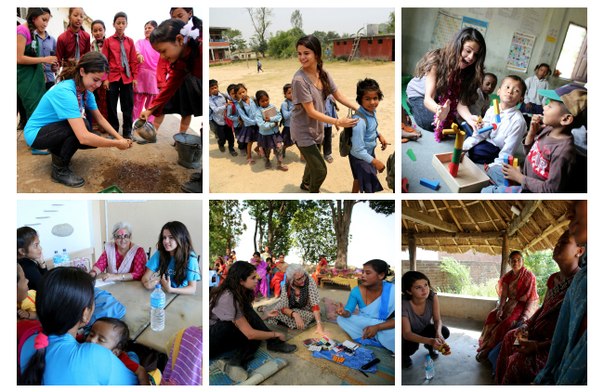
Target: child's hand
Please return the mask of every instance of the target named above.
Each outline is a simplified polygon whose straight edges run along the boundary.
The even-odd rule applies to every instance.
[[[380,174],[381,173],[384,171],[385,167],[385,166],[381,161],[377,159],[373,159],[372,164]]]
[[[279,315],[279,311],[275,309],[274,309],[270,311],[265,314],[270,318],[277,317]]]
[[[541,127],[542,123],[542,116],[537,114],[534,114],[531,118],[531,120],[529,132],[536,133],[538,132]]]
[[[110,89],[109,88],[109,81],[108,79],[104,81],[103,84],[103,88],[106,90]]]
[[[524,176],[521,172],[519,167],[515,167],[511,165],[504,163],[502,169],[503,175],[504,173],[504,178],[517,182],[519,184],[521,184],[524,178]]]
[[[30,312],[25,310],[19,309],[17,311],[18,318],[21,319],[29,319],[30,313]]]
[[[143,58],[142,54],[138,53],[137,55],[137,59],[140,64],[144,63],[144,56]]]
[[[380,140],[381,145],[381,149],[382,151],[386,149],[388,145],[390,145],[391,144],[387,142],[383,135],[380,134],[378,137],[379,142]]]
[[[268,122],[270,121],[270,117],[268,115],[264,115],[264,121]]]

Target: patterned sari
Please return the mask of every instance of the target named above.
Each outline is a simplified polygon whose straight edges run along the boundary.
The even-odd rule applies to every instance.
[[[549,353],[549,349],[564,297],[575,275],[566,278],[558,271],[550,276],[547,283],[547,292],[543,304],[527,322],[528,339],[543,343],[548,343],[547,349],[542,348],[535,353],[528,355],[516,351],[512,348],[516,338],[516,329],[509,331],[505,336],[497,362],[496,373],[496,380],[498,384],[526,385],[531,383],[539,371],[545,366]]]
[[[516,275],[512,270],[505,274],[498,284],[502,287],[507,286],[508,291],[506,301],[503,307],[503,315],[500,322],[497,319],[497,308],[491,311],[487,317],[479,342],[478,352],[485,350],[489,351],[498,344],[521,317],[528,319],[531,317],[538,307],[538,295],[536,289],[536,280],[535,275],[524,267]]]

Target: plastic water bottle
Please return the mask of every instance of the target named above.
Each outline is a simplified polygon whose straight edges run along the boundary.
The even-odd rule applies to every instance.
[[[53,262],[54,266],[57,267],[61,266],[62,262],[62,257],[58,252],[57,250],[54,251]]]
[[[63,266],[70,266],[70,258],[68,253],[65,248],[63,250],[61,258],[62,259],[61,264]]]
[[[426,354],[425,363],[425,379],[427,380],[431,380],[434,378],[435,372],[434,367],[434,363],[432,359],[429,354]]]
[[[150,296],[150,323],[152,331],[163,331],[165,324],[165,312],[164,308],[166,299],[164,293],[161,288],[161,284],[156,284],[155,288],[152,292]]]

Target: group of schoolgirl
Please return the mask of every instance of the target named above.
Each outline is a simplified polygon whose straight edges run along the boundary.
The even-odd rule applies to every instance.
[[[270,150],[274,151],[278,161],[277,169],[287,171],[287,166],[283,165],[286,149],[295,143],[291,138],[290,121],[294,106],[292,99],[292,86],[289,82],[283,86],[284,99],[279,110],[271,103],[267,92],[263,90],[258,90],[253,98],[248,96],[246,87],[242,84],[232,84],[227,87],[228,95],[219,92],[217,80],[210,80],[210,120],[215,131],[220,151],[225,152],[226,143],[232,156],[237,156],[234,146],[235,136],[241,150],[246,150],[248,163],[253,165],[252,148],[253,141],[257,142],[256,152],[265,159],[265,167],[270,168]],[[383,96],[378,83],[372,79],[358,81],[356,102],[360,105],[354,117],[360,119],[352,129],[350,152],[348,156],[353,177],[352,193],[364,192],[369,193],[378,192],[384,190],[377,177],[377,172],[384,172],[385,164],[375,157],[375,148],[379,139],[383,151],[389,144],[378,131],[378,124],[375,111]],[[332,163],[334,159],[332,153],[332,124],[324,123],[324,138],[322,143],[323,157],[326,162]],[[333,96],[329,95],[325,100],[324,113],[328,116],[337,119],[339,109]],[[264,114],[272,109],[272,115]]]
[[[436,141],[440,142],[443,137],[442,131],[454,124],[463,125],[468,135],[462,148],[474,163],[484,164],[493,185],[484,188],[482,192],[508,193],[513,192],[572,192],[572,175],[575,164],[575,147],[571,130],[586,126],[587,92],[585,87],[575,83],[568,84],[555,90],[548,90],[547,76],[551,73],[549,65],[542,63],[535,68],[535,75],[524,80],[516,75],[508,75],[504,77],[497,91],[499,98],[497,105],[491,105],[490,94],[494,92],[497,85],[497,76],[492,73],[484,73],[486,46],[482,33],[472,28],[464,28],[458,32],[445,48],[436,49],[425,54],[416,67],[416,74],[407,87],[409,102],[416,123],[421,127],[434,133]],[[514,163],[514,153],[522,143],[526,157],[523,168]],[[522,113],[532,116],[529,126]]]

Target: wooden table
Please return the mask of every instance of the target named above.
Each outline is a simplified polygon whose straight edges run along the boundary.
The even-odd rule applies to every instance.
[[[99,288],[110,293],[120,302],[126,307],[126,314],[122,320],[128,325],[130,332],[130,338],[136,340],[139,336],[150,324],[150,298],[151,290],[147,290],[140,281],[129,281],[127,282],[117,282],[100,287]],[[166,294],[166,307],[176,298],[176,294]]]
[[[149,326],[145,328],[141,335],[137,338],[137,342],[160,352],[169,353],[171,340],[178,331],[189,326],[202,326],[202,286],[201,282],[197,282],[197,289],[195,295],[177,295],[165,308],[166,312],[165,327],[163,331],[153,331]]]

